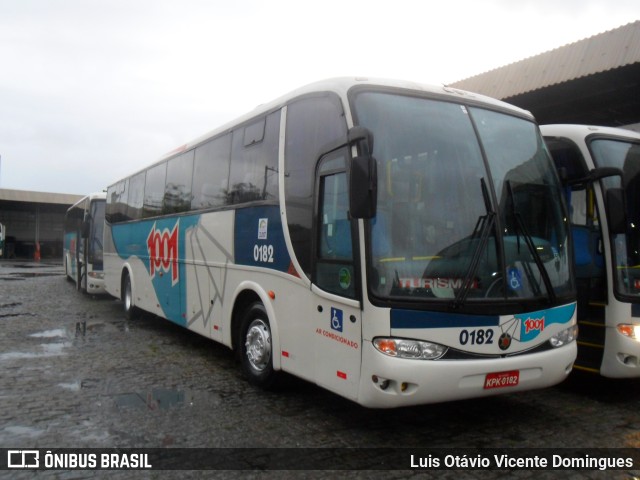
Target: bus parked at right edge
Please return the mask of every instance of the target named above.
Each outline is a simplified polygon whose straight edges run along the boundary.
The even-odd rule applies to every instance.
[[[63,248],[63,261],[65,273],[68,279],[75,282],[77,289],[92,294],[100,294],[105,293],[104,284],[103,259],[103,238],[106,196],[106,192],[98,192],[84,197],[68,209],[65,216]]]
[[[565,185],[571,217],[578,298],[578,357],[574,367],[579,370],[598,373],[609,378],[640,377],[640,134],[625,129],[579,125],[544,125],[541,130]]]

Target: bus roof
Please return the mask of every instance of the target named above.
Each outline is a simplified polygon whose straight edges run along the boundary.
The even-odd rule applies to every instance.
[[[70,207],[68,210],[70,210],[77,206],[88,199],[89,201],[98,200],[106,200],[106,191],[101,191],[99,192],[95,192],[87,195],[83,197]]]
[[[573,138],[585,138],[592,135],[605,135],[614,137],[618,137],[636,140],[640,140],[640,133],[630,130],[622,128],[574,124],[549,124],[540,126],[543,135],[548,136],[561,136]]]
[[[270,102],[260,105],[253,110],[167,153],[154,162],[113,183],[134,175],[170,158],[193,148],[216,136],[231,130],[235,127],[254,118],[280,108],[295,98],[308,94],[322,92],[333,92],[346,100],[349,89],[359,86],[383,87],[417,92],[421,92],[457,102],[468,103],[474,103],[509,112],[515,115],[521,116],[534,120],[531,113],[513,105],[482,95],[442,85],[438,86],[401,80],[360,77],[338,77],[312,83],[292,91]]]

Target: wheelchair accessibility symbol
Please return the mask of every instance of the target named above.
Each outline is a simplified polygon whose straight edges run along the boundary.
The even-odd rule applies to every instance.
[[[343,311],[332,307],[331,310],[331,328],[339,332],[343,332]]]
[[[516,268],[509,268],[507,272],[508,274],[508,284],[510,289],[514,290],[518,290],[522,288],[522,276],[520,270]]]

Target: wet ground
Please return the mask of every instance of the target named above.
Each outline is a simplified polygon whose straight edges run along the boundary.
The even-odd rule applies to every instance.
[[[0,261],[0,448],[78,448],[82,447],[155,448],[223,447],[234,448],[309,448],[304,455],[326,455],[320,448],[373,447],[383,449],[406,447],[425,449],[503,448],[508,447],[549,448],[577,447],[600,448],[640,448],[640,381],[609,381],[591,376],[574,375],[561,386],[541,391],[419,407],[383,411],[366,409],[305,382],[289,378],[278,392],[267,392],[248,386],[228,349],[148,314],[130,323],[123,316],[121,303],[107,296],[94,298],[75,292],[75,285],[65,280],[60,264]],[[282,471],[182,472],[180,476],[190,478],[406,478],[425,475],[424,471],[401,470],[381,472],[322,472]],[[436,472],[435,478],[635,478],[640,472],[551,472],[523,471]],[[57,472],[36,472],[41,478],[130,478],[132,472]],[[178,472],[137,472],[136,478],[169,478]],[[328,469],[344,467],[345,458],[326,459]],[[25,472],[17,478],[31,478],[33,474]]]

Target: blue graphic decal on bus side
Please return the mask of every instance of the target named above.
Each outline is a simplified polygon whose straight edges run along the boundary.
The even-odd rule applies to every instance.
[[[200,215],[185,216],[153,219],[136,223],[117,225],[112,225],[112,235],[116,250],[119,256],[125,260],[134,256],[140,259],[144,265],[151,280],[161,307],[166,318],[185,327],[187,323],[182,306],[181,298],[186,298],[185,265],[185,233],[199,223]]]
[[[235,264],[268,268],[284,272],[288,271],[291,262],[283,235],[279,206],[272,206],[250,207],[236,210],[235,215],[235,230],[234,234],[235,252]]]
[[[484,327],[499,326],[503,335],[523,343],[534,340],[543,332],[545,327],[554,324],[567,324],[573,318],[576,307],[575,303],[559,307],[516,315],[510,317],[489,316],[454,314],[447,313],[405,310],[391,310],[391,329],[424,329],[461,327]]]
[[[519,340],[522,342],[527,342],[535,339],[544,331],[545,327],[554,324],[564,324],[570,321],[574,314],[576,306],[577,305],[573,304],[546,310],[524,314],[518,314],[514,315],[514,319],[520,322],[520,336]]]

